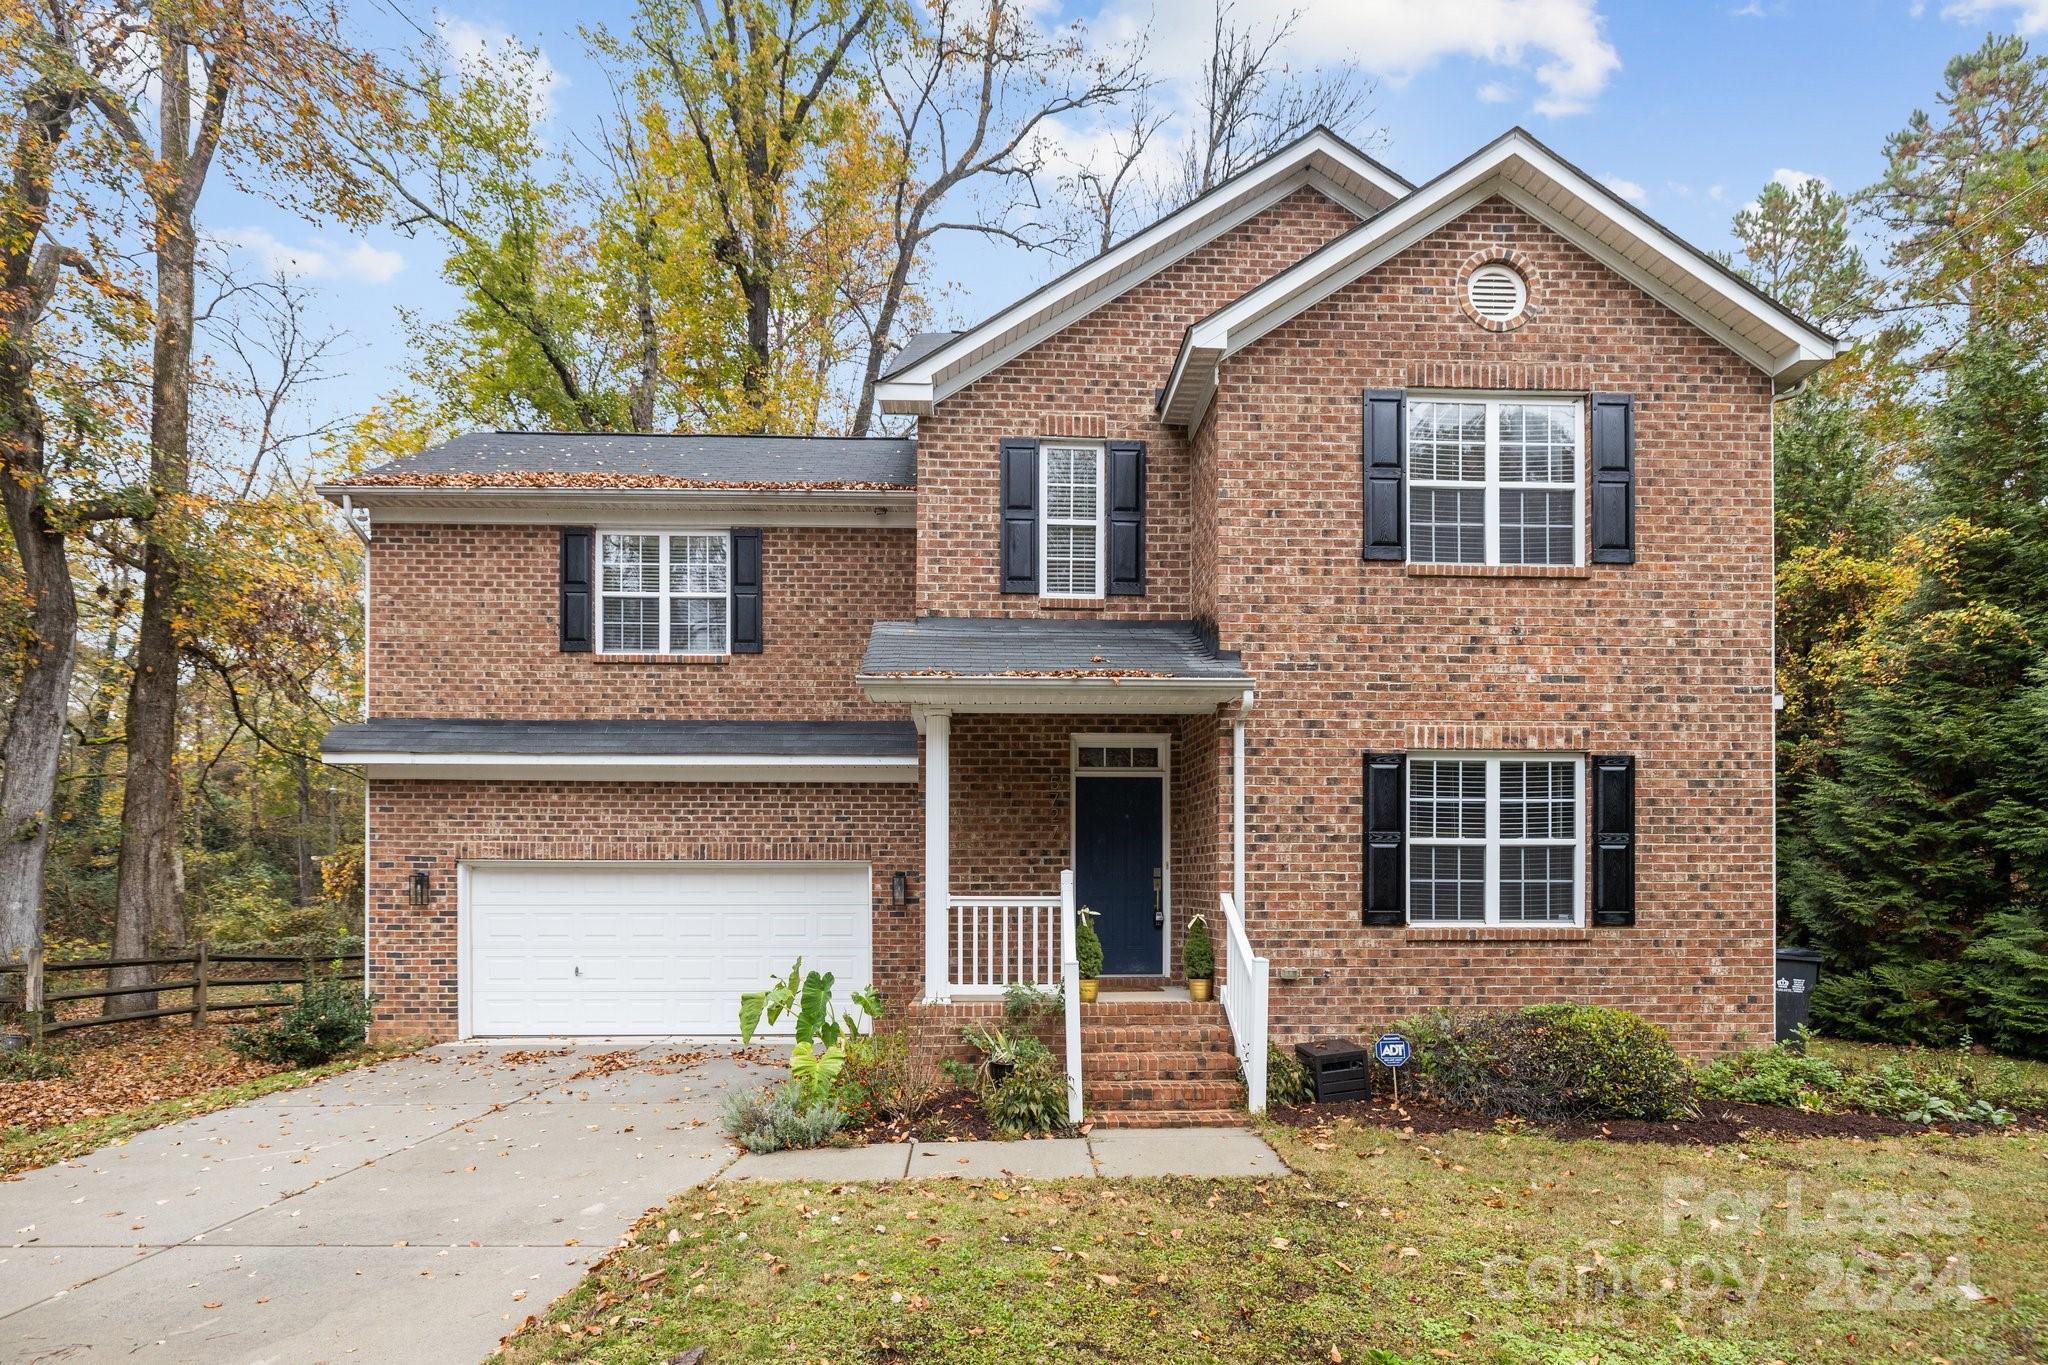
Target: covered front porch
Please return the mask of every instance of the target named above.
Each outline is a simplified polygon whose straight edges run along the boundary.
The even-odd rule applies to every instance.
[[[877,625],[860,678],[869,697],[908,704],[921,736],[925,834],[923,1004],[934,1007],[997,998],[1015,984],[1061,991],[1067,999],[1069,1078],[1078,1094],[1080,1008],[1073,936],[1079,915],[1090,914],[1104,950],[1103,1003],[1182,996],[1181,939],[1191,915],[1204,914],[1217,949],[1219,990],[1248,1078],[1257,1072],[1263,1096],[1265,963],[1251,953],[1242,918],[1243,726],[1253,702],[1251,680],[1235,656],[1215,652],[1191,623],[943,619]]]

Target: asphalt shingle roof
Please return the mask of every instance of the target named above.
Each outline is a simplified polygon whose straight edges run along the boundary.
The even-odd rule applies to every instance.
[[[904,438],[870,438],[572,433],[480,432],[462,435],[424,452],[388,463],[342,484],[487,483],[492,475],[522,476],[505,481],[519,483],[592,476],[709,485],[850,485],[908,487],[915,482],[915,441]]]
[[[852,757],[915,758],[918,746],[911,722],[720,722],[633,720],[520,721],[516,720],[382,718],[333,728],[322,743],[322,751],[331,761],[348,762],[351,754],[638,756],[674,756],[836,758]]]
[[[880,622],[873,627],[860,673],[869,677],[1142,677],[1251,683],[1237,654],[1213,651],[1194,622],[1177,622],[967,618],[924,618],[910,621]]]
[[[957,331],[922,332],[913,336],[886,362],[880,376],[885,378],[895,375],[940,348],[950,343],[961,334]]]

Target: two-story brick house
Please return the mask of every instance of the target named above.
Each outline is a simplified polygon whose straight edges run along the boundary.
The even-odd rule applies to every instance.
[[[895,359],[878,395],[885,412],[916,416],[915,440],[474,434],[327,490],[369,526],[369,719],[331,734],[326,755],[368,774],[369,968],[383,1032],[452,1035],[730,1033],[738,995],[795,957],[877,985],[933,1043],[1008,981],[1056,982],[1065,950],[1061,880],[1095,913],[1113,991],[1083,1012],[1082,1061],[1101,1043],[1091,1108],[1215,1112],[1229,1103],[1231,1054],[1262,1076],[1263,1038],[1369,1032],[1415,1009],[1574,998],[1639,1009],[1697,1052],[1769,1037],[1773,1001],[1771,403],[1836,354],[1836,342],[1744,284],[1518,130],[1418,187],[1320,131],[966,332],[920,336]],[[1180,930],[1198,912],[1215,926],[1229,1015],[1171,998]]]

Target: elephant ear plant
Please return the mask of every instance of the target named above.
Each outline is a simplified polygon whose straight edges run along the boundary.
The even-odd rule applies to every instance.
[[[880,997],[869,987],[850,997],[856,1009],[834,1014],[832,997],[834,974],[804,971],[799,957],[786,977],[772,982],[767,990],[742,994],[740,1012],[741,1041],[748,1045],[764,1019],[773,1026],[786,1014],[794,1014],[794,1039],[789,1062],[792,1081],[807,1104],[820,1104],[830,1099],[835,1081],[845,1064],[850,1040],[861,1032],[862,1016],[869,1020],[880,1017]]]

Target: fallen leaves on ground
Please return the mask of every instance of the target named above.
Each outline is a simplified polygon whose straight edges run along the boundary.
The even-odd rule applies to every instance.
[[[125,1111],[263,1077],[286,1068],[241,1057],[226,1047],[227,1026],[212,1025],[202,1028],[185,1026],[135,1031],[65,1049],[73,1073],[67,1078],[35,1081],[0,1082],[0,1129],[19,1128],[31,1132]]]

